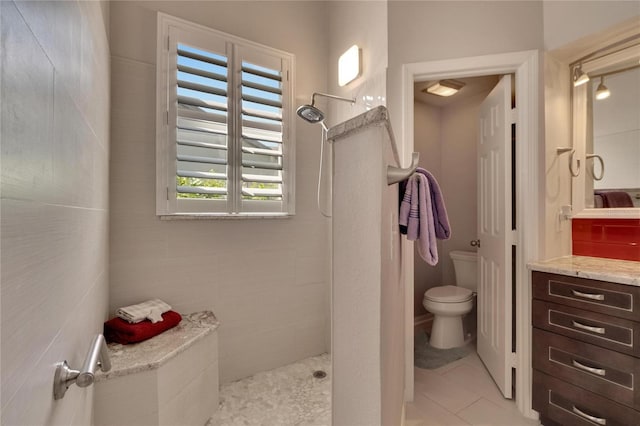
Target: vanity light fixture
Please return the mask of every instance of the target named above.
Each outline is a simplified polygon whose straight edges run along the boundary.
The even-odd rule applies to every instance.
[[[604,76],[601,76],[600,84],[599,84],[595,93],[595,96],[597,100],[602,100],[607,98],[611,95],[610,91],[604,84]]]
[[[589,81],[589,77],[586,73],[582,71],[581,67],[581,63],[574,68],[573,83],[575,88],[576,87],[577,87],[588,82]]]
[[[338,64],[338,82],[339,86],[344,86],[354,80],[361,75],[362,67],[362,59],[361,50],[357,45],[353,45],[339,57]]]
[[[455,95],[466,83],[456,80],[450,80],[441,80],[423,90],[423,92],[445,97]]]

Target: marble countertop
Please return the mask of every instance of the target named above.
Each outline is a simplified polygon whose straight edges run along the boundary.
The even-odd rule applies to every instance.
[[[112,367],[110,371],[105,373],[98,370],[96,374],[96,382],[143,371],[156,369],[203,338],[217,329],[220,324],[212,311],[203,311],[184,315],[181,322],[175,327],[141,343],[125,345],[114,343],[108,344],[109,351]]]
[[[581,256],[565,256],[544,261],[528,263],[528,266],[531,270],[599,280],[631,285],[640,286],[640,262]]]
[[[392,129],[387,108],[383,106],[378,106],[374,108],[350,119],[342,123],[336,125],[330,128],[327,135],[327,140],[336,141],[345,138],[357,132],[373,126],[384,126],[387,130],[391,142],[394,159],[398,165],[400,163],[395,138]]]

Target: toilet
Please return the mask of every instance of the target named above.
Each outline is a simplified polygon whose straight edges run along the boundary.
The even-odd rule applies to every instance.
[[[473,306],[474,293],[477,289],[477,278],[476,274],[477,262],[477,252],[451,251],[449,255],[453,261],[456,279],[456,285],[448,285],[433,287],[426,291],[423,300],[423,305],[427,311],[435,314],[429,343],[433,348],[444,349],[464,346],[463,322],[462,317],[471,311]]]

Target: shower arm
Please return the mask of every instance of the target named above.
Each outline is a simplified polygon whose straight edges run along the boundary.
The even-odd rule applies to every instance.
[[[315,107],[315,97],[318,96],[339,100],[352,103],[353,105],[356,101],[357,100],[354,98],[350,98],[342,97],[334,95],[317,92],[314,92],[312,96],[312,101],[311,105]]]

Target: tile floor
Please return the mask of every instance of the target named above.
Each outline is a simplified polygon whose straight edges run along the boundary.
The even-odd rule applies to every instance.
[[[414,401],[406,404],[405,417],[405,426],[451,426],[474,425],[499,426],[530,426],[539,425],[538,421],[525,418],[519,413],[513,401],[504,399],[475,352],[464,358],[434,370],[415,368]]]
[[[330,426],[330,406],[331,385],[330,376],[330,355],[324,354],[273,370],[260,373],[245,379],[221,386],[219,411],[205,426]],[[415,369],[415,401],[406,404],[405,426],[455,426],[472,425],[495,426],[537,426],[540,422],[522,417],[512,401],[503,398],[475,352],[464,358],[434,370]],[[314,370],[324,370],[329,374],[323,379],[311,378]]]

